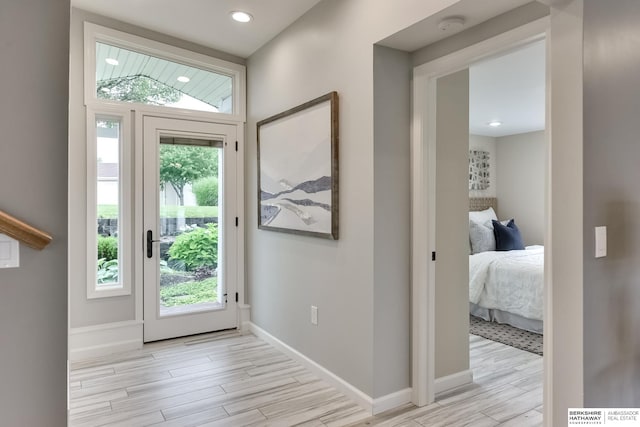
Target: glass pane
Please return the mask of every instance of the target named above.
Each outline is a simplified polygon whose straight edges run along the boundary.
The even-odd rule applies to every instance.
[[[211,112],[232,113],[232,77],[212,72],[102,43],[96,42],[96,94],[99,99],[114,100]]]
[[[176,144],[177,138],[161,138],[160,149],[160,187],[159,191],[160,221],[160,275],[159,292],[160,316],[165,316],[212,309],[222,308],[225,301],[221,284],[221,262],[219,218],[218,212],[222,212],[220,161],[222,144],[220,142],[197,140],[188,145]]]
[[[119,283],[119,244],[120,194],[119,159],[121,124],[119,120],[107,119],[96,119],[97,149],[97,229],[98,233],[97,244],[97,287],[108,285],[112,286]]]

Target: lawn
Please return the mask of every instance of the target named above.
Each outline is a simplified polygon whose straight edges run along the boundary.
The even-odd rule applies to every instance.
[[[218,217],[218,206],[166,206],[160,208],[160,217],[179,218],[199,218]],[[117,217],[117,211],[118,213],[117,205],[98,205],[98,218],[103,218],[112,219]]]
[[[160,287],[160,301],[163,306],[167,307],[208,302],[215,302],[217,299],[217,277],[213,277],[200,281],[193,281],[181,283],[174,285]]]

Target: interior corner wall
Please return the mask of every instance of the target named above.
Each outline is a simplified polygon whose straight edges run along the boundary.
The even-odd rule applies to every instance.
[[[382,305],[381,312],[374,313],[375,289],[375,271],[386,268],[396,269],[394,256],[374,268],[374,245],[383,243],[374,240],[374,210],[377,191],[374,182],[374,117],[373,45],[380,40],[452,4],[455,0],[435,0],[430,2],[371,0],[324,0],[248,59],[248,114],[246,150],[246,274],[252,322],[369,396],[377,396],[405,382],[406,374],[392,366],[390,375],[403,377],[381,382],[374,389],[375,377],[381,373],[374,371],[374,335],[378,346],[398,345],[401,352],[410,348],[409,334],[398,340],[384,332],[376,336],[376,318],[401,318],[394,325],[402,323],[408,303]],[[257,229],[256,146],[256,122],[334,90],[338,92],[340,99],[340,240],[333,241]],[[310,305],[318,306],[318,326],[310,324]],[[408,238],[403,244],[410,247]]]
[[[640,215],[640,169],[637,164],[640,154],[638,113],[640,106],[640,77],[637,72],[640,67],[640,58],[637,53],[640,30],[636,24],[640,19],[640,3],[634,0],[621,0],[606,3],[590,0],[584,1],[584,186],[590,190],[584,193],[584,373],[585,407],[640,407],[640,377],[638,373],[638,361],[640,357],[640,289],[638,285],[640,274],[640,227],[637,222]],[[607,226],[607,257],[595,259],[594,254],[594,230],[595,226]]]
[[[469,290],[468,249],[469,245],[468,228],[468,188],[469,70],[465,69],[437,79],[436,110],[436,227],[435,302],[435,379],[469,370],[469,319],[468,296]]]
[[[33,0],[29,1],[4,1],[0,7],[0,54],[2,58],[0,86],[0,121],[3,137],[0,147],[0,209],[50,234],[54,239],[44,250],[36,251],[20,243],[20,268],[0,269],[0,378],[0,424],[10,426],[62,426],[67,424],[66,402],[67,366],[67,144],[68,102],[69,0]]]
[[[469,134],[469,149],[477,149],[489,152],[489,187],[485,190],[469,190],[469,197],[497,197],[498,179],[498,175],[496,143],[496,138],[488,136]],[[500,204],[498,204],[498,211],[500,207]]]
[[[497,183],[498,211],[501,219],[507,219],[514,218],[517,225],[521,232],[525,245],[540,245],[544,243],[545,223],[546,150],[545,131],[537,131],[496,138],[497,156],[497,168],[499,172]]]
[[[374,238],[374,373],[374,397],[380,397],[395,391],[411,387],[411,348],[407,345],[411,335],[411,312],[410,297],[411,289],[410,266],[411,207],[410,192],[410,118],[412,68],[409,53],[380,46],[374,46],[374,53]]]
[[[69,72],[70,76],[69,99],[69,147],[69,223],[74,225],[70,230],[69,257],[74,260],[73,268],[69,270],[70,320],[70,328],[76,328],[131,320],[135,320],[135,297],[135,286],[132,286],[132,295],[87,300],[86,280],[87,276],[86,261],[86,203],[86,190],[87,186],[86,171],[86,108],[84,104],[84,88],[83,84],[84,74],[84,22],[86,21],[202,54],[236,63],[244,64],[244,59],[175,38],[78,9],[73,8],[71,12]],[[140,248],[138,241],[132,241],[133,248]]]

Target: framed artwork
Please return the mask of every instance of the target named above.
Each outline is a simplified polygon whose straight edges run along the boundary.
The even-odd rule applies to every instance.
[[[338,240],[338,130],[338,94],[334,91],[257,123],[258,187],[258,229],[269,230]]]
[[[490,175],[489,171],[490,163],[490,154],[488,151],[473,149],[469,151],[469,190],[487,190],[490,185]]]

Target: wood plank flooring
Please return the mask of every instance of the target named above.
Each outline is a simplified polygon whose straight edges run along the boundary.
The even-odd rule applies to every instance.
[[[370,418],[360,422],[352,423],[351,426],[406,427],[436,426],[513,427],[533,427],[542,426],[542,402],[543,360],[541,356],[511,347],[470,334],[470,364],[474,374],[474,383],[439,397],[435,403],[419,408],[411,404]]]
[[[241,335],[235,332],[224,332],[149,344],[140,350],[102,358],[73,363],[70,375],[70,402],[69,425],[73,427],[108,426],[136,427],[141,426],[295,426],[438,426],[541,426],[542,382],[542,358],[534,355],[471,335],[471,356],[475,384],[441,398],[434,404],[421,408],[408,405],[398,410],[372,417],[342,394],[270,345],[251,335]]]

